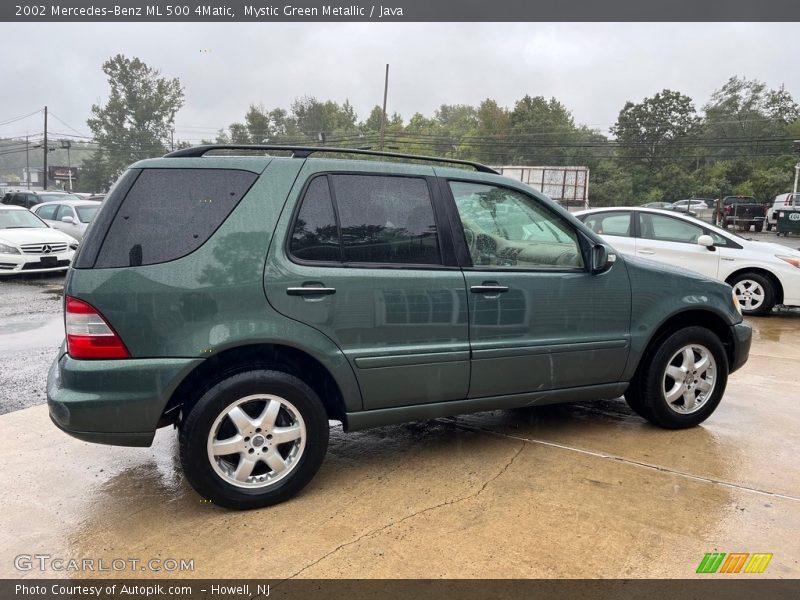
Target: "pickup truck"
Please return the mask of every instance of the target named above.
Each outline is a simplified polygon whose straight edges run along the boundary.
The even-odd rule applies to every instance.
[[[727,196],[722,199],[721,204],[721,219],[720,226],[725,229],[730,225],[739,230],[749,231],[752,225],[756,232],[762,232],[766,218],[766,211],[767,207],[763,204],[757,202],[755,198],[750,196]]]

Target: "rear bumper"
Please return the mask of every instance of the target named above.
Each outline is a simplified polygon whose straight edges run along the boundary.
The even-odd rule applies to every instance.
[[[740,368],[745,364],[749,357],[749,353],[752,339],[752,330],[750,326],[743,323],[740,323],[732,326],[732,337],[733,341],[732,356],[732,360],[729,366],[729,372],[732,373]]]
[[[160,418],[173,392],[188,373],[201,363],[203,359],[136,359],[114,360],[75,360],[62,351],[49,370],[47,384],[47,400],[51,419],[61,430],[78,439],[95,443],[130,446],[150,446]]]

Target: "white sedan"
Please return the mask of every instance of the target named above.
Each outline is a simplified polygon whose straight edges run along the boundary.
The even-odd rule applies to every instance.
[[[775,305],[800,305],[800,252],[774,243],[750,240],[691,217],[656,209],[611,207],[576,212],[575,216],[606,240],[621,253],[642,257],[689,269],[730,284],[734,289],[745,315],[762,315],[770,312]]]
[[[33,213],[22,207],[10,205],[0,205],[0,276],[18,273],[33,273],[57,271],[68,269],[79,242],[71,236],[51,228]]]

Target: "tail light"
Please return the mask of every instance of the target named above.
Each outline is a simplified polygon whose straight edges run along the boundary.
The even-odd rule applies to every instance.
[[[67,296],[65,300],[65,322],[67,349],[70,356],[79,359],[110,359],[129,358],[130,354],[119,336],[106,321],[99,311],[86,302]]]

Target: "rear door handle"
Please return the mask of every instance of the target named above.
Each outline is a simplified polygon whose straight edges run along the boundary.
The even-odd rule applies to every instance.
[[[639,252],[637,253],[648,255],[654,255],[655,253],[655,251],[642,249],[637,251]]]
[[[334,294],[337,290],[331,287],[313,286],[305,286],[301,287],[290,287],[286,289],[287,295],[294,296],[326,295]]]
[[[473,293],[484,294],[496,294],[508,292],[509,288],[510,287],[506,286],[500,285],[496,283],[485,282],[480,285],[475,285],[470,287],[470,291]]]

